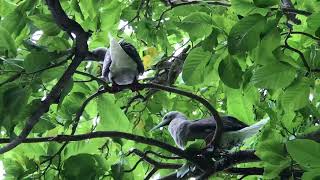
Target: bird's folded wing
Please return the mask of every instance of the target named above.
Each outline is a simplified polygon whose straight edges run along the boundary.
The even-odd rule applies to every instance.
[[[139,73],[140,74],[144,72],[144,67],[141,59],[135,47],[131,44],[124,41],[122,41],[121,40],[120,45],[125,52],[129,55],[132,60],[136,62],[138,71]]]
[[[203,131],[205,130],[210,131],[214,131],[216,127],[216,122],[213,117],[209,117],[211,118],[200,119],[196,120],[190,122],[192,122],[190,125],[190,130],[195,131]],[[223,125],[223,130],[226,131],[232,131],[239,130],[248,126],[244,123],[233,117],[229,116],[224,116],[222,117]]]
[[[264,119],[248,127],[235,131],[231,131],[224,133],[223,134],[221,140],[220,146],[223,148],[230,148],[235,146],[241,143],[246,139],[251,137],[257,134],[262,127],[270,120],[268,119]]]

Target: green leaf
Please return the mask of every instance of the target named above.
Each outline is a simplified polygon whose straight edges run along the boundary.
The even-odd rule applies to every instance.
[[[236,24],[233,26],[229,34],[228,39],[228,49],[230,54],[236,54],[245,52],[251,50],[257,46],[260,40],[260,33],[263,32],[266,21],[265,17],[262,16],[258,14],[254,14],[246,17],[242,19]]]
[[[251,14],[258,13],[265,16],[268,11],[268,9],[258,8],[257,7],[253,2],[253,0],[231,0],[231,5],[230,9],[234,11],[235,11],[236,14],[239,14],[243,16],[246,16]],[[270,0],[265,0],[268,1]]]
[[[318,168],[320,168],[320,153],[319,155],[320,149],[320,143],[318,143],[312,140],[304,139],[296,139],[286,143],[286,146],[287,150],[292,158],[301,165],[305,167]]]
[[[276,62],[277,60],[273,53],[273,51],[279,47],[280,45],[280,39],[281,39],[279,31],[276,29],[275,29],[271,31],[266,35],[264,36],[260,43],[258,47],[255,51],[255,57],[254,59],[255,63],[263,65]]]
[[[279,62],[275,63],[272,63],[261,67],[255,70],[251,79],[251,81],[256,87],[260,88],[264,88],[275,89],[287,87],[294,79],[296,73],[294,68],[293,68],[289,65]]]
[[[242,83],[242,77],[243,73],[241,69],[241,68],[236,60],[230,56],[228,56],[228,57],[221,61],[218,69],[219,75],[224,84],[230,87],[230,88],[239,89]]]
[[[23,119],[18,118],[24,111],[27,104],[28,98],[29,100],[30,91],[26,88],[22,88],[21,86],[17,86],[12,84],[10,86],[10,84],[6,87],[2,87],[0,90],[0,126],[2,126],[6,127],[7,131],[10,131],[7,133],[11,133],[11,128],[18,124],[18,122],[25,120],[22,118]]]
[[[304,172],[302,178],[302,180],[319,180],[320,178],[320,173],[319,175],[320,169],[320,168],[316,168],[318,169],[313,169],[307,172]]]
[[[290,110],[297,110],[302,108],[306,106],[309,101],[310,87],[310,82],[308,78],[303,78],[288,87],[281,98],[281,103],[284,108]]]
[[[182,22],[179,27],[188,33],[192,41],[194,41],[199,38],[206,37],[210,35],[212,31],[212,18],[207,14],[203,12],[192,12],[192,13],[182,20]]]
[[[85,17],[86,18],[94,19],[97,14],[98,14],[96,10],[98,9],[95,7],[95,3],[96,4],[94,0],[88,0],[86,1],[80,1],[79,4],[82,13]]]
[[[60,29],[54,21],[52,17],[52,15],[40,14],[36,15],[27,17],[32,21],[35,26],[42,30],[43,30],[44,33],[50,36],[54,36],[60,33]]]
[[[315,31],[320,27],[320,21],[319,16],[320,18],[320,12],[316,12],[318,13],[314,13],[310,16],[308,18],[306,21],[308,25],[308,26],[310,29],[308,30]]]
[[[77,113],[86,97],[84,93],[78,92],[73,92],[66,96],[65,96],[63,101],[61,105],[60,114],[60,115],[66,119],[66,125],[68,125],[72,123],[73,115],[75,115]]]
[[[23,14],[23,12],[17,9],[10,13],[6,16],[0,21],[0,26],[4,27],[7,31],[11,33],[12,38],[16,38],[22,31],[26,25],[27,21],[26,22],[25,14]],[[0,34],[2,34],[1,32]]]
[[[42,51],[38,52],[33,52],[27,55],[23,63],[25,69],[27,73],[32,73],[43,69],[49,66],[51,61],[52,61],[51,57],[49,56],[48,52]]]
[[[320,51],[317,46],[312,46],[307,49],[308,50],[304,53],[305,55],[305,57],[311,69],[315,69],[319,67],[320,67]]]
[[[80,179],[78,180],[96,179],[100,176],[104,174],[105,168],[104,170],[104,165],[99,163],[94,155],[86,154],[79,154],[75,156],[72,156],[66,160],[64,161],[62,173],[67,179]]]
[[[281,172],[290,165],[290,159],[286,156],[285,145],[276,139],[274,139],[270,140],[270,136],[266,141],[263,141],[257,146],[256,151],[257,156],[262,160],[264,168],[265,168],[264,173],[264,177],[272,179],[278,177],[280,172]]]
[[[258,7],[263,7],[261,8],[273,6],[278,4],[280,2],[277,0],[253,0],[254,4]]]
[[[239,90],[228,88],[226,88],[227,100],[227,108],[228,114],[233,116],[239,119],[243,122],[249,124],[250,124],[254,123],[253,104],[249,101],[248,100],[248,96],[250,96],[250,94],[244,94]]]
[[[202,83],[204,79],[204,73],[203,69],[204,69],[211,56],[211,53],[202,49],[203,48],[195,48],[189,53],[184,63],[183,68],[182,74],[182,78],[186,84],[190,85],[194,85]]]
[[[0,0],[0,5],[1,3],[0,10],[0,16],[2,16],[2,17],[7,15],[9,13],[15,9],[16,5],[13,3],[9,1],[11,0]]]
[[[17,51],[15,43],[11,36],[7,30],[0,26],[0,55],[4,56],[15,57],[17,55]]]
[[[131,126],[129,121],[118,105],[115,103],[115,99],[113,95],[111,94],[102,94],[104,95],[98,97],[97,100],[97,106],[100,117],[100,121],[97,127],[97,130],[114,130],[126,132],[130,132],[130,128]]]

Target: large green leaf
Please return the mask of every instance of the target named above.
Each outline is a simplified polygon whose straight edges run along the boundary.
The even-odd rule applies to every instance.
[[[241,68],[236,60],[230,56],[228,56],[228,57],[221,61],[218,69],[219,75],[224,84],[232,88],[239,89],[242,83],[242,77],[243,73],[241,69]]]
[[[320,12],[316,12],[318,13],[313,13],[312,15],[308,17],[307,22],[308,26],[310,29],[311,30],[316,31],[320,26],[320,21],[319,16],[320,18]]]
[[[239,90],[227,88],[226,93],[227,91],[227,108],[228,114],[233,116],[237,118],[243,122],[247,124],[251,124],[254,122],[253,105],[248,99],[248,96],[252,96],[249,94],[244,94]]]
[[[234,54],[241,53],[251,50],[257,46],[260,40],[260,33],[263,32],[265,24],[266,24],[266,20],[263,16],[258,14],[254,14],[246,17],[242,19],[236,24],[233,26],[229,34],[228,39],[228,49],[230,54]]]
[[[1,3],[0,10],[0,16],[5,16],[12,11],[13,11],[16,6],[14,3],[10,2],[10,0],[0,0],[0,5]]]
[[[18,118],[21,114],[25,113],[25,109],[29,98],[30,92],[27,88],[22,88],[21,86],[17,86],[12,84],[10,85],[9,83],[9,85],[0,89],[0,126],[4,126],[8,131],[9,134],[12,129],[12,127],[16,126],[19,122],[23,121],[25,117],[26,116],[22,116],[23,118]]]
[[[272,63],[261,67],[256,69],[253,74],[251,81],[255,86],[259,88],[263,88],[274,89],[283,88],[287,86],[294,80],[295,76],[296,73],[294,68],[287,64],[281,63],[282,62],[278,62],[276,63]]]
[[[25,59],[23,64],[26,71],[26,72],[31,73],[41,70],[42,70],[50,65],[50,63],[52,60],[49,54],[45,51],[41,51],[39,52],[33,52],[27,55]]]
[[[32,16],[27,17],[33,22],[33,24],[41,30],[48,35],[53,36],[57,35],[60,31],[60,29],[53,20],[52,16],[50,15],[41,14]]]
[[[304,173],[302,177],[302,180],[316,180],[320,179],[320,173],[319,175],[320,169],[320,168],[316,168],[318,169],[313,169],[309,171]]]
[[[273,6],[278,4],[280,2],[277,0],[253,0],[254,4],[258,7],[263,7],[261,8]]]
[[[310,88],[310,83],[309,79],[305,78],[303,78],[288,87],[281,98],[281,102],[282,106],[286,109],[293,110],[297,110],[306,106],[309,100]]]
[[[0,26],[0,55],[4,56],[15,57],[17,55],[17,51],[15,43],[11,36],[7,30]]]
[[[210,35],[212,30],[212,18],[207,14],[203,12],[193,12],[181,21],[183,22],[180,24],[180,28],[187,32],[189,32],[188,33],[190,37],[193,41],[199,38],[206,37]]]
[[[253,0],[231,0],[231,5],[230,9],[243,16],[246,16],[250,14],[258,13],[262,15],[265,15],[268,11],[267,9],[259,8],[254,4]]]
[[[126,132],[130,132],[131,130],[130,128],[131,126],[129,121],[118,105],[115,103],[115,99],[113,95],[109,94],[105,94],[103,95],[98,97],[97,102],[97,106],[100,117],[100,121],[97,126],[97,130],[114,130]]]
[[[272,179],[278,177],[279,173],[281,172],[290,165],[290,159],[286,157],[285,147],[283,143],[282,143],[276,139],[271,139],[262,142],[257,146],[256,153],[261,160],[263,161],[264,171],[264,177]]]
[[[320,168],[320,154],[317,152],[320,152],[320,143],[318,143],[312,140],[304,139],[295,139],[297,140],[293,140],[286,143],[287,150],[292,158],[301,165],[305,167],[318,168]]]
[[[79,154],[75,156],[72,156],[65,161],[63,165],[62,175],[66,178],[69,179],[79,179],[79,180],[83,179],[85,180],[92,179],[92,180],[104,174],[105,169],[104,168],[104,164],[100,164],[101,161],[97,161],[96,156],[88,154]]]
[[[208,62],[211,56],[211,53],[202,49],[203,48],[196,48],[192,50],[188,55],[183,66],[183,68],[182,77],[185,83],[189,85],[193,85],[202,83],[204,79],[204,72],[203,70]]]
[[[268,34],[264,36],[259,45],[254,52],[255,52],[255,56],[254,59],[255,63],[263,65],[276,62],[277,60],[273,53],[273,51],[279,47],[280,45],[280,34],[277,28],[272,30]]]
[[[25,14],[23,14],[23,12],[17,9],[10,13],[6,16],[0,21],[0,26],[4,27],[10,34],[13,38],[16,38],[22,31],[26,25],[27,21],[26,22]]]

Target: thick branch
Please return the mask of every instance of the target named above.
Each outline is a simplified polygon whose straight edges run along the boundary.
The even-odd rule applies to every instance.
[[[187,153],[180,149],[163,142],[149,138],[141,136],[123,132],[111,131],[97,131],[97,132],[75,135],[60,135],[53,137],[48,137],[32,138],[24,139],[23,138],[22,143],[30,143],[51,142],[55,142],[78,141],[82,141],[82,140],[98,138],[113,137],[121,138],[134,141],[140,143],[146,144],[164,149],[171,153],[172,153],[184,158],[189,161],[196,165],[200,168],[204,170],[205,169],[209,169],[210,167],[210,161],[202,158],[200,157],[196,157]],[[9,138],[0,138],[0,144],[7,143],[11,142]]]
[[[86,56],[88,51],[87,41],[89,37],[89,34],[85,32],[79,24],[73,20],[69,19],[66,14],[63,10],[59,1],[57,0],[46,0],[47,4],[57,24],[70,34],[75,32],[76,37],[76,41],[75,56],[72,62],[57,83],[52,89],[48,95],[41,103],[38,108],[31,116],[27,121],[25,126],[20,134],[11,142],[5,146],[0,149],[0,154],[4,153],[12,149],[20,144],[26,138],[33,128],[35,124],[39,121],[40,117],[49,110],[50,105],[54,103],[57,98],[59,97],[65,86],[70,79],[81,62]]]

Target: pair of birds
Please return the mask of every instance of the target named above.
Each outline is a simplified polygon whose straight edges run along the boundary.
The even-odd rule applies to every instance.
[[[108,82],[119,85],[128,85],[137,82],[138,75],[144,73],[144,67],[140,57],[135,47],[129,43],[122,40],[118,42],[111,36],[109,34],[110,44],[110,48],[99,48],[94,50],[87,59],[98,59],[99,61],[103,61],[102,78]],[[204,119],[193,121],[189,121],[185,115],[177,111],[173,111],[168,113],[164,116],[162,122],[151,130],[154,130],[164,126],[169,125],[168,129],[177,146],[183,150],[188,142],[196,139],[205,139],[210,137],[215,130],[216,126],[215,120],[212,118]],[[230,148],[240,143],[245,139],[255,135],[263,125],[267,123],[267,119],[259,121],[258,123],[248,126],[235,118],[230,116],[222,117],[224,134],[223,134],[220,146],[223,148]]]

